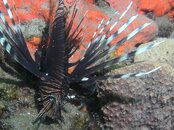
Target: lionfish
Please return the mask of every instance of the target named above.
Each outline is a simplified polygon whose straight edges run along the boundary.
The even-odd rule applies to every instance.
[[[78,50],[81,44],[83,44],[83,38],[86,35],[81,35],[81,31],[77,32],[80,28],[85,17],[85,14],[75,29],[74,33],[70,33],[77,11],[75,4],[70,22],[66,27],[67,10],[64,4],[64,0],[57,0],[56,14],[49,30],[50,39],[48,44],[44,43],[36,52],[34,60],[32,57],[28,49],[22,32],[19,25],[15,21],[7,0],[3,0],[4,5],[6,8],[8,17],[11,19],[8,23],[1,10],[0,13],[0,42],[4,49],[4,50],[8,52],[12,58],[31,74],[38,79],[39,85],[39,91],[41,96],[42,106],[43,106],[38,115],[35,121],[36,122],[41,119],[50,118],[54,120],[59,120],[62,116],[61,112],[63,105],[64,100],[66,99],[71,85],[74,84],[80,85],[82,90],[90,88],[94,84],[101,80],[105,80],[109,78],[121,78],[136,77],[145,75],[153,72],[159,69],[159,67],[154,69],[147,72],[139,72],[123,74],[117,74],[113,75],[105,74],[98,74],[101,72],[108,69],[113,70],[112,66],[123,61],[125,61],[132,57],[141,53],[159,44],[161,42],[154,43],[146,46],[118,56],[112,57],[110,55],[127,41],[132,38],[138,33],[145,28],[150,25],[150,23],[146,23],[138,27],[115,44],[111,45],[110,43],[134,21],[138,16],[138,15],[133,16],[118,29],[114,33],[110,35],[109,34],[130,9],[132,2],[128,5],[126,9],[123,13],[118,15],[120,16],[111,25],[112,19],[108,19],[107,21],[102,20],[99,24],[90,42],[87,46],[84,53],[79,60],[73,63],[69,61],[70,57]],[[74,67],[73,71],[69,74],[68,69]],[[91,92],[96,90],[95,84],[90,91]]]

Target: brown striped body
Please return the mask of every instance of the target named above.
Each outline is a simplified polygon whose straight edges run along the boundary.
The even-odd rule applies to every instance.
[[[39,88],[39,92],[41,96],[42,109],[40,111],[38,115],[38,116],[35,121],[36,121],[36,123],[39,118],[43,118],[47,117],[56,121],[59,120],[61,120],[62,116],[61,114],[62,104],[64,100],[64,98],[67,93],[66,94],[66,89],[62,87],[63,85],[63,83],[61,83],[54,78],[49,77],[49,78],[41,80],[40,83]]]
[[[51,80],[41,81],[39,88],[41,96],[41,100],[43,105],[44,110],[44,114],[48,117],[55,120],[60,117],[61,117],[60,109],[62,102],[61,104],[62,100],[62,94],[64,93],[60,85],[59,87],[57,83],[56,82],[56,81],[49,79]]]

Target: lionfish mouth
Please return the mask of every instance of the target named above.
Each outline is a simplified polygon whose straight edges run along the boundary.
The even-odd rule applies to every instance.
[[[33,125],[34,124],[40,120],[41,121],[46,119],[44,118],[47,118],[51,119],[55,121],[61,120],[62,117],[61,112],[61,108],[62,108],[61,104],[60,99],[58,100],[54,97],[56,96],[51,95],[47,98],[49,99],[45,101],[43,101],[43,107],[38,114],[37,118],[33,121]]]

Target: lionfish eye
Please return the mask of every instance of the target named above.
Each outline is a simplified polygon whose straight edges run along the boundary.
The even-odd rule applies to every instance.
[[[51,101],[55,101],[55,96],[53,95],[48,95],[49,100]]]

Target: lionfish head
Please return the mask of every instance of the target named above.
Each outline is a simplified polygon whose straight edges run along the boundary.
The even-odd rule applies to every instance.
[[[46,119],[50,119],[54,121],[62,121],[63,117],[62,116],[61,111],[63,107],[62,103],[63,101],[62,97],[63,97],[61,93],[57,92],[53,92],[48,94],[48,93],[46,94],[41,92],[41,96],[42,108],[39,113],[37,117],[33,123],[36,123],[38,121],[44,121]]]

